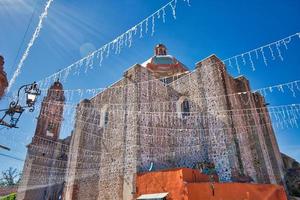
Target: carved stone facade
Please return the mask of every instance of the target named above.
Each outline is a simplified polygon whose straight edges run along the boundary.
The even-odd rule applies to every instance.
[[[194,167],[200,163],[207,162],[214,163],[216,170],[221,181],[228,182],[235,180],[236,176],[247,176],[257,183],[266,183],[283,184],[283,164],[264,98],[260,94],[251,92],[248,80],[243,77],[233,78],[226,71],[224,64],[214,55],[207,58],[196,64],[196,69],[192,72],[188,72],[187,68],[173,56],[168,55],[165,46],[159,44],[155,50],[155,55],[141,65],[137,64],[126,71],[123,78],[105,90],[89,100],[84,100],[78,104],[74,129],[69,146],[58,140],[59,128],[54,132],[52,139],[47,136],[48,119],[43,118],[43,112],[49,112],[42,109],[35,136],[32,143],[28,147],[28,154],[24,169],[24,175],[23,189],[25,195],[21,198],[18,192],[18,199],[29,199],[30,186],[37,184],[32,182],[37,176],[33,170],[40,169],[41,165],[50,168],[41,177],[46,176],[46,185],[64,185],[63,200],[102,200],[119,199],[130,200],[135,198],[136,192],[136,175],[141,172],[181,167]],[[34,165],[41,160],[36,160],[36,155],[43,156],[39,149],[44,150],[48,148],[47,161],[53,158],[53,162]],[[69,151],[67,163],[64,158],[60,167],[57,158],[56,149],[60,152],[62,147],[66,147],[63,152]],[[41,196],[32,199],[44,199],[42,195],[51,192],[53,187],[38,189]],[[50,97],[45,97],[42,108],[46,108]],[[50,172],[62,169],[63,174],[51,174]],[[40,141],[48,141],[54,147],[49,149],[49,145]],[[51,101],[64,102],[60,100],[51,98]],[[58,122],[62,120],[59,114]],[[51,116],[50,112],[45,116]],[[35,159],[31,158],[32,153]],[[55,119],[55,116],[49,118]]]
[[[0,55],[0,100],[4,94],[5,90],[8,86],[8,82],[6,74],[4,71],[4,57]]]
[[[63,189],[68,156],[68,151],[70,143],[70,137],[62,140],[59,137],[60,130],[63,119],[63,112],[65,99],[62,85],[58,80],[49,88],[47,95],[43,100],[39,116],[35,133],[31,143],[27,147],[28,149],[23,171],[21,183],[18,189],[17,198],[19,200],[57,200],[62,198]]]

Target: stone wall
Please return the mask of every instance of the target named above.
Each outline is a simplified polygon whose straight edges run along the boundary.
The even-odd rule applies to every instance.
[[[252,93],[248,81],[243,77],[233,78],[227,74],[225,65],[214,55],[198,63],[195,71],[187,75],[174,78],[172,82],[155,79],[150,71],[140,65],[136,65],[126,71],[122,79],[92,99],[82,101],[78,106],[75,126],[70,148],[64,197],[69,200],[86,199],[133,199],[135,192],[135,178],[137,173],[141,172],[178,167],[193,167],[200,162],[214,162],[221,181],[230,181],[236,176],[247,176],[257,183],[282,183],[282,163],[274,133],[263,97]],[[189,101],[189,113],[184,113],[181,106],[184,101]]]
[[[55,141],[40,137],[34,137],[32,141],[28,146],[27,156],[25,162],[21,180],[20,184],[18,188],[17,199],[20,200],[46,199],[56,197],[55,199],[62,195],[64,182],[65,182],[65,176],[67,164],[67,156],[68,152],[69,144],[68,140],[60,141]]]

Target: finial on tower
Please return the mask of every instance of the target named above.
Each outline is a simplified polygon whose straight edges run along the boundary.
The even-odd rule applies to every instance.
[[[166,46],[162,44],[157,44],[159,45],[156,45],[155,49],[155,53],[156,57],[158,55],[167,55],[167,50]]]

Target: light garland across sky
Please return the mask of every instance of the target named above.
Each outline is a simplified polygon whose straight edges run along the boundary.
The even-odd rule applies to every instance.
[[[47,85],[47,83],[54,81],[58,79],[62,80],[66,80],[70,73],[79,74],[84,66],[84,73],[93,68],[94,64],[97,62],[101,67],[103,59],[109,57],[113,50],[115,54],[119,54],[125,46],[126,47],[131,48],[134,38],[137,37],[142,38],[144,35],[149,33],[149,29],[151,29],[151,35],[153,36],[155,32],[155,20],[162,20],[165,24],[166,20],[166,16],[168,13],[168,8],[171,9],[171,13],[174,19],[176,19],[176,9],[178,5],[176,0],[172,0],[166,4],[134,26],[111,41],[104,45],[100,48],[92,52],[85,57],[73,63],[59,71],[47,77],[42,80],[38,81],[38,85]],[[182,0],[189,5],[189,0]],[[149,27],[151,22],[151,28]]]
[[[162,12],[169,6],[173,9],[177,8],[172,5],[178,1],[171,1],[163,7],[135,26],[128,31],[124,33],[111,42],[105,45],[99,49],[91,53],[87,56],[63,69],[39,81],[38,80],[38,84],[45,88],[50,86],[49,85],[53,82],[59,79],[64,82],[71,72],[75,72],[72,74],[79,74],[82,67],[85,66],[85,72],[90,69],[92,69],[95,62],[94,60],[98,60],[100,67],[104,57],[102,53],[106,53],[106,58],[110,53],[110,49],[121,48],[115,44],[119,44],[123,40],[122,44],[128,44],[127,40],[123,41],[124,37],[130,33],[140,28],[140,33],[143,33],[143,24],[150,18]],[[268,64],[268,55],[265,53],[269,50],[272,61],[277,58],[275,57],[279,57],[281,61],[283,60],[282,49],[280,48],[284,47],[286,51],[289,44],[297,39],[300,39],[300,32],[295,33],[286,37],[270,43],[242,53],[236,55],[226,59],[219,61],[230,67],[235,67],[240,75],[241,70],[241,66],[249,64],[254,72],[255,70],[255,64],[254,58],[257,60],[262,59],[267,66]],[[217,64],[218,63],[213,63],[209,65]],[[129,47],[132,45],[124,45]],[[119,49],[115,52],[118,53]],[[193,72],[193,71],[187,74],[187,75]]]
[[[285,93],[288,91],[293,95],[291,96],[296,97],[296,93],[300,93],[300,80],[293,80],[295,81],[291,81],[279,84],[272,85],[260,88],[255,89],[250,91],[246,91],[234,93],[232,93],[225,95],[215,95],[203,97],[193,97],[194,100],[207,99],[225,98],[228,97],[232,98],[252,93],[258,92],[265,97],[268,93],[272,93],[276,91],[287,94]],[[74,96],[77,95],[81,98],[85,95],[89,95],[94,96],[103,91],[107,89],[111,91],[112,96],[116,93],[121,90],[124,90],[125,88],[130,86],[132,84],[127,84],[129,85],[118,86],[114,86],[107,88],[75,89],[71,90],[67,89],[68,90],[63,90],[64,92],[66,97],[69,101],[64,103],[65,107],[71,107],[75,108],[77,106],[78,102],[75,103],[71,101]],[[167,101],[160,101],[155,104],[160,104],[173,102],[177,103],[177,100],[171,100]],[[139,83],[135,84],[137,85],[144,84],[151,84],[152,80],[148,81],[150,82],[146,81]],[[150,104],[153,102],[140,102],[140,104]],[[48,104],[53,105],[57,105],[57,103],[53,102],[48,102]],[[42,90],[45,96],[48,90],[44,89]],[[118,105],[120,104],[111,102],[108,104],[113,105]],[[134,102],[128,102],[128,104],[137,104]],[[48,91],[58,91],[56,90],[51,90],[51,89]]]
[[[251,67],[254,72],[255,70],[254,59],[256,59],[257,60],[261,58],[266,66],[268,65],[268,59],[274,60],[279,57],[281,61],[283,61],[282,48],[281,50],[282,45],[286,50],[288,50],[288,46],[292,41],[296,39],[300,39],[300,32],[296,32],[298,33],[293,34],[281,39],[271,43],[262,46],[234,56],[223,60],[224,63],[231,67],[236,67],[237,70],[240,75],[241,70],[241,66],[248,64],[250,64]],[[268,58],[266,54],[267,50],[272,58]]]

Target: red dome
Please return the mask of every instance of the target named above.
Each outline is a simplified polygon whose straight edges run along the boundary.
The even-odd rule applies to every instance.
[[[158,44],[155,48],[155,55],[149,59],[143,64],[142,65],[148,69],[152,71],[157,78],[160,78],[181,74],[188,71],[187,67],[176,59],[176,58],[170,55],[167,55],[167,48],[162,44]]]

